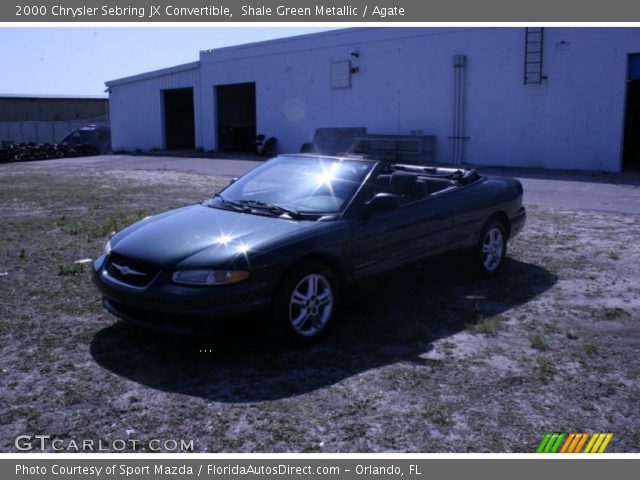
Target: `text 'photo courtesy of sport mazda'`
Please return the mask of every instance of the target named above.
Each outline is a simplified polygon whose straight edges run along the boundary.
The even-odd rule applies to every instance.
[[[269,311],[273,330],[285,338],[306,344],[322,336],[337,315],[341,294],[347,287],[367,278],[388,274],[400,268],[452,250],[469,253],[474,267],[487,276],[498,272],[505,258],[507,241],[522,229],[526,216],[522,201],[523,190],[519,181],[511,178],[481,176],[474,170],[396,164],[362,157],[332,157],[313,155],[281,155],[258,166],[206,201],[149,217],[116,232],[106,245],[104,254],[94,262],[93,279],[103,296],[103,305],[114,315],[129,322],[175,333],[206,333],[212,329],[218,319],[254,311]]]

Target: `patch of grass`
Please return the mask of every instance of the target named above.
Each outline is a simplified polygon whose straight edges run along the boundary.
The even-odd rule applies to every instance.
[[[532,347],[538,350],[544,351],[549,349],[549,340],[545,335],[541,334],[529,334],[529,340]]]
[[[429,404],[426,409],[423,413],[423,417],[428,420],[432,423],[436,425],[443,426],[447,426],[453,424],[453,420],[451,414],[451,407],[444,403],[438,403],[436,404]]]
[[[440,359],[436,359],[427,358],[425,361],[426,365],[433,368],[440,368],[444,365],[444,361]]]
[[[504,320],[499,316],[483,317],[481,316],[476,324],[471,324],[466,327],[476,333],[480,333],[489,336],[496,336],[498,332],[503,326]]]
[[[537,358],[537,364],[535,370],[536,375],[538,379],[544,383],[546,383],[552,379],[556,375],[557,369],[555,363],[553,359],[549,357],[542,356]]]
[[[447,351],[450,351],[454,349],[455,348],[455,344],[452,342],[448,340],[447,340],[442,343],[442,348]]]
[[[25,248],[21,248],[20,250],[19,257],[21,259],[26,259],[26,252]]]
[[[115,215],[108,216],[104,219],[93,221],[80,221],[70,225],[66,223],[62,226],[63,231],[71,235],[85,235],[88,241],[98,238],[102,238],[106,237],[113,232],[119,230],[124,227],[134,223],[148,216],[147,212],[139,210],[136,212],[121,212]]]
[[[599,349],[597,345],[591,342],[589,342],[584,345],[584,350],[587,355],[593,356],[598,355],[599,351]]]
[[[59,273],[57,273],[61,276],[76,276],[82,274],[84,271],[84,264],[73,263],[71,264],[63,264],[59,265]]]
[[[619,307],[606,307],[602,309],[602,317],[607,320],[614,320],[624,316],[628,313],[623,309]]]

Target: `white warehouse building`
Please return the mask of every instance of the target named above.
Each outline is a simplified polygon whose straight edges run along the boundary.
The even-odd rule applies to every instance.
[[[255,150],[255,134],[277,137],[278,152],[299,152],[303,144],[312,141],[317,128],[364,128],[368,134],[435,136],[434,162],[445,164],[461,162],[477,165],[515,166],[616,172],[640,166],[640,28],[381,28],[344,29],[200,52],[199,61],[108,82],[113,151],[192,149],[222,152]]]

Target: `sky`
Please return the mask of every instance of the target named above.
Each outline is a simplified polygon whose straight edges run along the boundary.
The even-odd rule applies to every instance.
[[[281,27],[244,27],[152,28],[130,27],[126,28],[94,27],[71,28],[7,27],[0,30],[0,94],[106,95],[104,82],[115,79],[198,60],[200,50],[222,47],[329,30],[325,28]]]

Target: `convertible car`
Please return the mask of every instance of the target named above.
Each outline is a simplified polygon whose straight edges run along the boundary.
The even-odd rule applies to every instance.
[[[389,274],[394,270],[452,250],[469,253],[480,274],[493,275],[499,270],[505,258],[507,242],[523,228],[526,215],[522,203],[523,187],[517,179],[479,175],[475,170],[398,164],[362,157],[333,157],[301,154],[277,156],[232,182],[219,193],[203,202],[148,217],[113,234],[103,253],[93,264],[93,278],[107,310],[125,321],[169,332],[198,334],[210,331],[218,319],[259,310],[268,312],[273,330],[286,339],[309,344],[324,334],[336,316],[344,288],[366,278]]]

